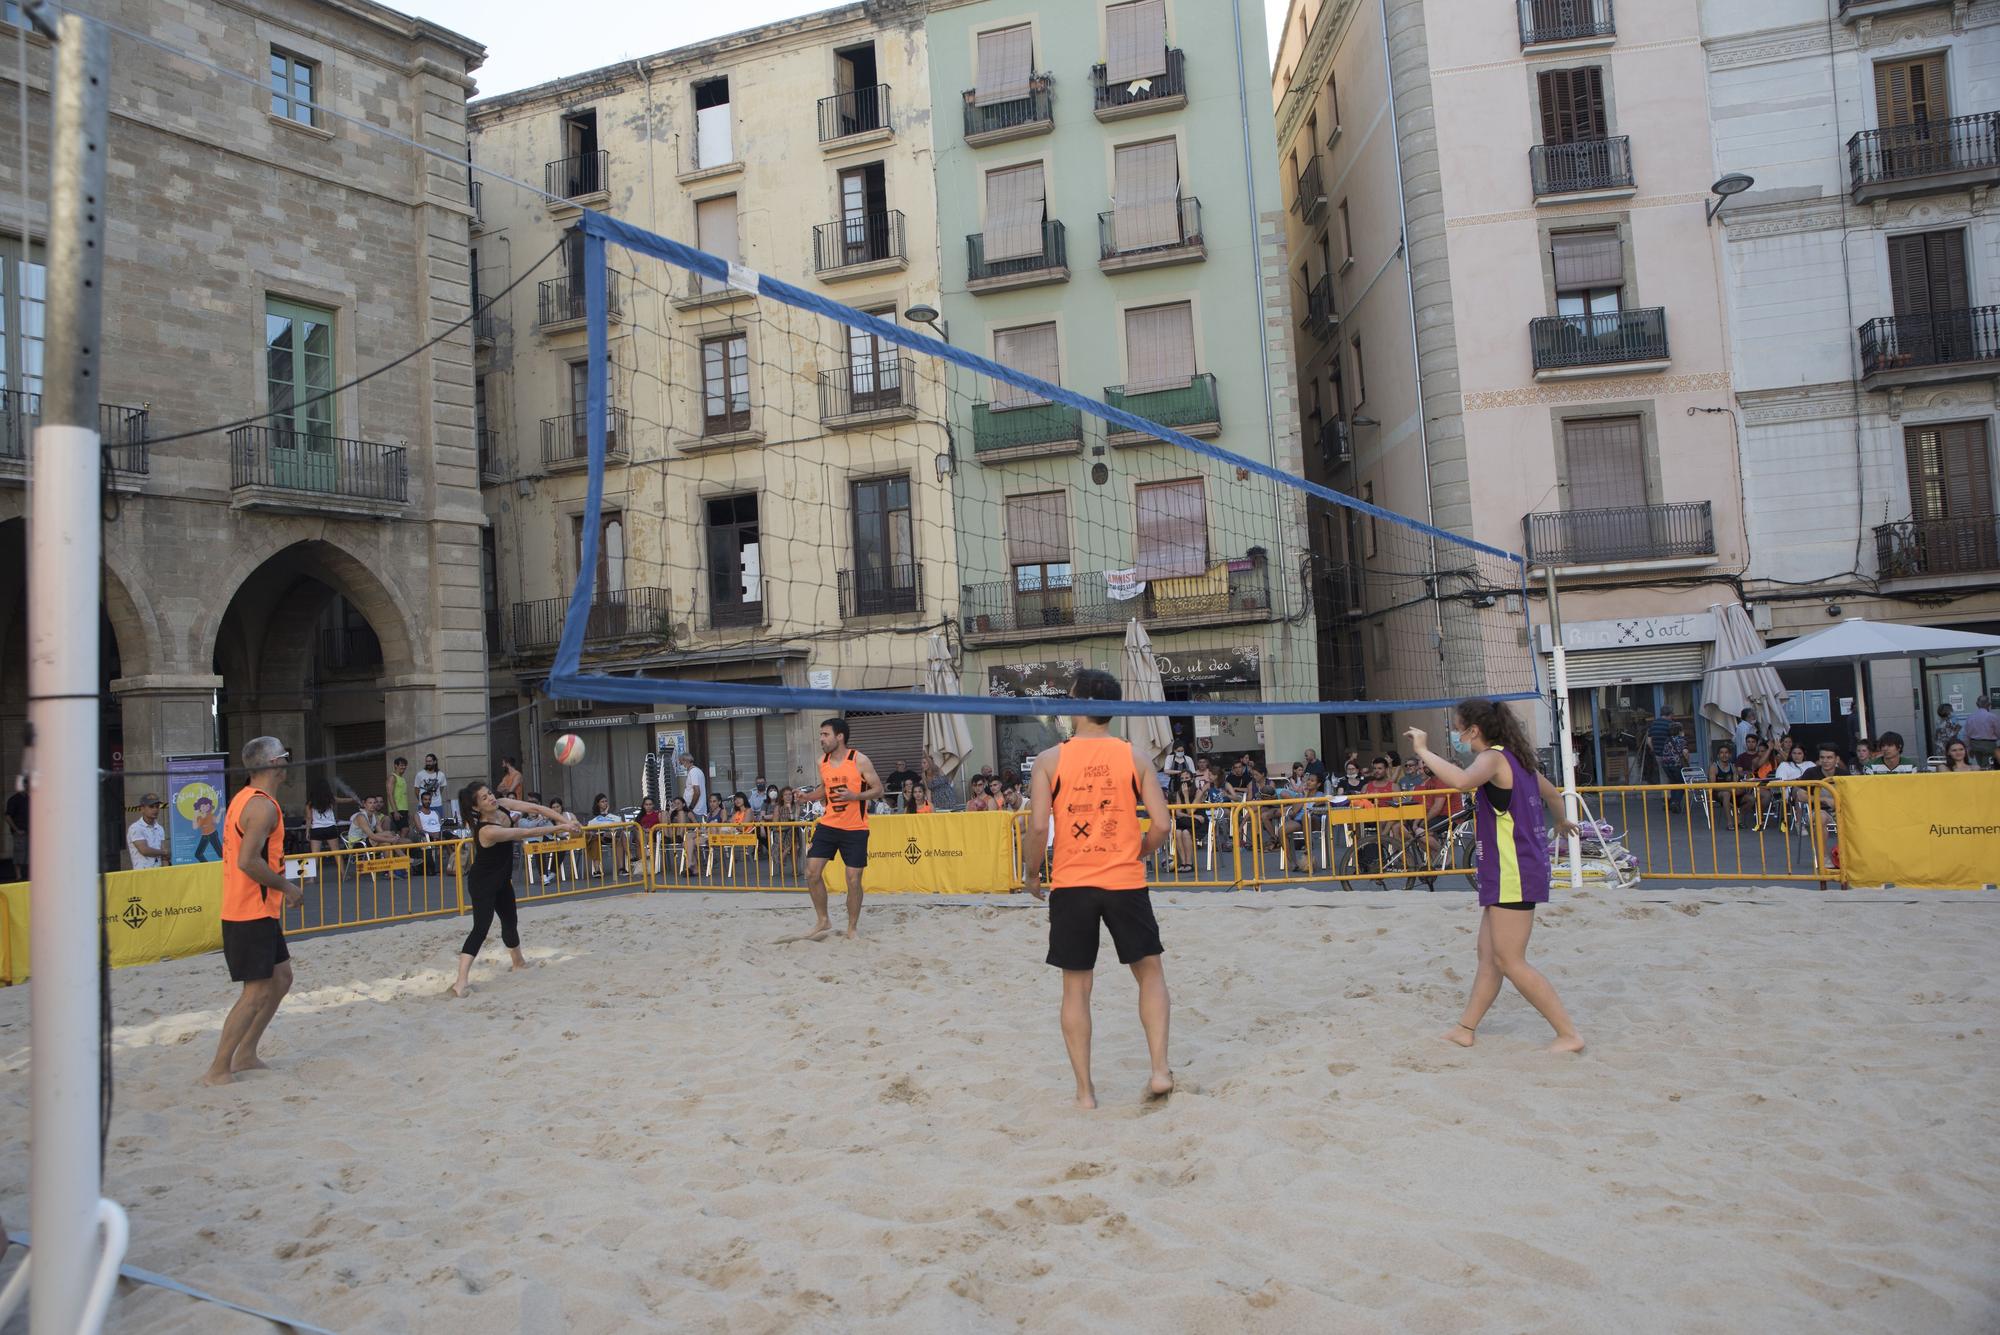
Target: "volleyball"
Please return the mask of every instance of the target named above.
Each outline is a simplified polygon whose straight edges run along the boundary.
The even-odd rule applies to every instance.
[[[557,762],[566,766],[576,765],[585,755],[585,746],[581,738],[574,734],[564,734],[557,739],[554,745],[554,757]]]

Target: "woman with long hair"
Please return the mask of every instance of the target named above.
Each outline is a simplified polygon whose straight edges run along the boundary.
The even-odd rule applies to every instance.
[[[334,793],[324,779],[312,781],[308,788],[307,801],[307,819],[309,847],[313,853],[332,852],[340,847],[339,824]]]
[[[471,868],[466,877],[466,892],[473,909],[473,925],[461,948],[452,995],[463,999],[469,990],[469,973],[496,915],[501,923],[503,942],[509,951],[514,970],[528,967],[520,948],[513,877],[516,844],[542,835],[544,827],[522,827],[514,824],[512,814],[534,814],[556,822],[558,833],[576,833],[580,826],[556,810],[513,799],[498,799],[490,785],[472,782],[461,790],[459,801],[474,849]]]
[[[612,830],[593,836],[594,850],[590,860],[592,877],[609,878],[614,872],[622,876],[629,868],[629,850],[625,830]],[[593,798],[592,813],[586,824],[594,826],[622,825],[622,816],[612,808],[609,796],[601,791]]]
[[[1191,771],[1176,771],[1170,801],[1173,811],[1174,832],[1172,838],[1177,873],[1184,874],[1196,870],[1195,811],[1196,794]]]
[[[1536,904],[1549,900],[1551,861],[1544,823],[1545,810],[1553,814],[1558,836],[1575,830],[1562,813],[1561,794],[1537,768],[1535,754],[1518,720],[1508,708],[1487,699],[1468,699],[1455,708],[1456,732],[1471,761],[1462,766],[1430,751],[1425,730],[1412,728],[1406,733],[1416,753],[1438,779],[1458,790],[1473,792],[1479,854],[1476,880],[1482,912],[1475,981],[1461,1020],[1441,1037],[1462,1047],[1472,1047],[1477,1027],[1507,981],[1543,1015],[1557,1033],[1551,1052],[1581,1052],[1585,1043],[1548,980],[1525,960]]]
[[[1941,772],[1978,772],[1979,767],[1971,760],[1968,743],[1961,737],[1955,737],[1947,743],[1944,752],[1944,763]]]

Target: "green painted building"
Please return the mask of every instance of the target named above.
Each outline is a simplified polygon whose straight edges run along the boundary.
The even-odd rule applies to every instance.
[[[1068,0],[1038,6],[1018,0],[933,0],[927,26],[945,330],[955,344],[1300,476],[1303,472],[1293,386],[1289,296],[1262,7],[1256,0]],[[1127,625],[1136,616],[1151,636],[1169,698],[1238,702],[1313,699],[1318,681],[1303,573],[1307,548],[1303,494],[978,376],[951,376],[964,689],[999,694],[1062,691],[1079,665],[1121,670]],[[1291,761],[1319,740],[1316,718],[1195,716],[1174,721],[1191,750]],[[974,728],[976,761],[1012,767],[1057,736],[1053,719],[999,719]]]

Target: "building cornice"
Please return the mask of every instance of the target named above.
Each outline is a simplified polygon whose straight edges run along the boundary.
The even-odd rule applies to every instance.
[[[1749,426],[1778,425],[1806,421],[1832,420],[1854,415],[1857,409],[1855,385],[1851,380],[1778,389],[1741,391],[1734,395],[1743,411],[1744,425]]]
[[[1338,46],[1339,38],[1359,0],[1326,0],[1311,30],[1290,84],[1276,108],[1277,143],[1281,147],[1289,144],[1310,107],[1315,103],[1318,89],[1323,85]]]
[[[1891,19],[1871,19],[1852,25],[1829,26],[1824,20],[1703,41],[1710,70],[1723,70],[1825,56],[1911,40],[1948,36],[1968,28],[2000,24],[2000,0],[1979,0],[1969,4],[1941,0],[1935,11]]]

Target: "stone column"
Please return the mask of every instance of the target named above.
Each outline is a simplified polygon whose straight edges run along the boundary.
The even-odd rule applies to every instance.
[[[117,678],[110,685],[121,706],[126,778],[123,804],[130,808],[145,791],[164,792],[165,780],[159,773],[167,755],[208,753],[216,750],[215,694],[223,685],[222,677],[209,674],[161,674]]]

